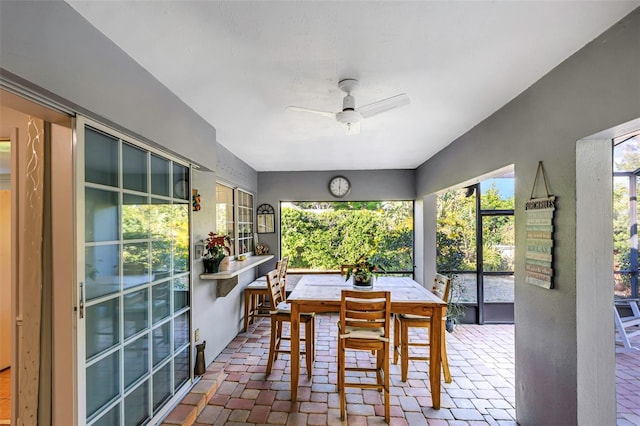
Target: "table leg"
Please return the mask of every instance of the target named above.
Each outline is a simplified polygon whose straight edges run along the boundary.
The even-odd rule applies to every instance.
[[[430,334],[429,338],[430,342],[430,382],[433,408],[438,409],[440,408],[441,400],[441,352],[442,320],[442,309],[437,307],[433,309],[433,314],[431,319]]]
[[[297,303],[292,303],[291,306],[291,393],[291,401],[297,401],[297,394],[299,378],[300,364],[300,322],[299,307]],[[309,357],[309,354],[305,355]]]

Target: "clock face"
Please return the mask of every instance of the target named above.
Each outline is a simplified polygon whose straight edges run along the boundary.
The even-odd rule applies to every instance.
[[[332,178],[329,184],[329,189],[332,195],[336,197],[342,197],[348,194],[351,188],[348,179],[342,176],[337,176]]]

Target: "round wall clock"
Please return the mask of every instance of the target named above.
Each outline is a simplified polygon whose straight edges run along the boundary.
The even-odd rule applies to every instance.
[[[329,185],[329,190],[332,195],[339,198],[344,196],[348,194],[351,188],[350,182],[346,177],[342,176],[335,176],[330,180]]]

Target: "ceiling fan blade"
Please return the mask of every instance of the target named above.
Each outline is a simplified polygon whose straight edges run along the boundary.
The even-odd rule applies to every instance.
[[[293,106],[289,106],[288,105],[287,110],[299,112],[311,113],[319,115],[326,117],[335,119],[336,115],[336,113],[317,110],[301,107]]]
[[[360,134],[361,127],[360,122],[356,122],[354,123],[348,123],[344,124],[345,133],[348,135],[355,135]]]
[[[403,93],[398,95],[362,106],[357,108],[357,111],[365,118],[384,112],[388,110],[406,105],[410,103],[410,100],[407,94]]]

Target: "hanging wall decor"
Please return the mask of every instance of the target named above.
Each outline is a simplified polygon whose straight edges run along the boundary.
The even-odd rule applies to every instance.
[[[201,197],[197,189],[192,189],[192,210],[198,212],[196,211],[200,211],[201,207],[200,203],[201,201]]]
[[[275,213],[274,209],[271,205],[267,204],[261,204],[257,209],[257,227],[258,233],[271,233],[275,232]]]
[[[556,208],[556,197],[550,194],[544,168],[540,160],[537,170],[530,198],[525,207],[526,223],[526,246],[525,279],[526,283],[549,289],[553,288],[554,265],[553,261],[554,247],[554,216]],[[540,174],[544,182],[546,197],[533,198]]]

